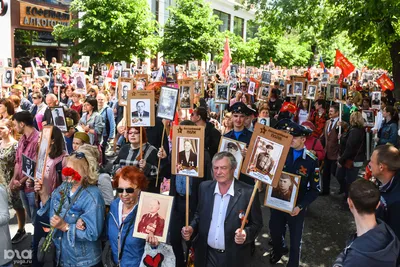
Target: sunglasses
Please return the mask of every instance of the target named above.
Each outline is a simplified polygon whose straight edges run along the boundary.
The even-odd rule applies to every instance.
[[[74,156],[78,159],[84,159],[82,158],[86,159],[85,154],[82,152],[73,152],[69,155],[73,156],[71,155],[76,155]]]
[[[122,193],[124,192],[128,194],[134,193],[135,189],[131,187],[129,188],[116,188],[117,193]]]

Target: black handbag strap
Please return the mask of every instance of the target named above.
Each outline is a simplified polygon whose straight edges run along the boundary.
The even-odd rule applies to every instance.
[[[126,240],[126,239],[129,234],[129,232],[134,221],[134,218],[132,218],[129,223],[127,232],[125,236],[124,236],[121,244],[120,251],[118,257],[118,265],[119,267],[119,262],[121,261],[123,253]]]

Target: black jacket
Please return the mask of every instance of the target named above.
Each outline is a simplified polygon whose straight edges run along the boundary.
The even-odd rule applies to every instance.
[[[352,127],[340,137],[340,155],[338,161],[342,166],[345,164],[346,160],[352,160],[355,162],[363,162],[365,159],[366,141],[365,132],[364,128]]]
[[[247,236],[245,243],[240,246],[234,242],[235,231],[241,227],[241,220],[239,215],[246,210],[252,194],[253,188],[245,183],[235,180],[234,185],[234,197],[230,198],[226,214],[224,227],[225,233],[225,250],[227,262],[226,266],[232,267],[247,266],[251,257],[251,244],[255,239],[263,226],[261,207],[259,201],[258,193],[256,193],[252,207],[248,218],[248,222],[244,229]],[[193,219],[190,225],[194,230],[192,237],[197,236],[193,245],[196,251],[195,264],[196,267],[206,267],[208,246],[207,241],[212,217],[214,201],[214,192],[217,181],[206,181],[200,184],[199,191],[199,198],[197,210]]]
[[[211,159],[212,159],[214,155],[218,152],[218,149],[221,137],[221,134],[210,121],[206,123],[205,132],[205,149],[207,149],[209,151]]]
[[[399,253],[399,241],[390,227],[382,221],[378,219],[378,225],[358,238],[356,234],[349,240],[347,245],[343,252],[337,258],[333,266],[336,267],[356,267],[360,266],[377,267],[395,267],[397,258]]]

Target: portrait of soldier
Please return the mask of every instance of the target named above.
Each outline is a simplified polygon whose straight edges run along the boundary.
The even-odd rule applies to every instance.
[[[264,149],[264,152],[259,153],[257,157],[256,164],[256,168],[259,170],[268,174],[270,173],[275,163],[271,155],[271,151],[273,150],[273,146],[269,144],[267,144]]]
[[[158,212],[159,212],[160,208],[160,203],[157,199],[153,199],[149,201],[149,208],[150,212],[147,213],[142,216],[140,221],[138,225],[138,232],[142,233],[147,234],[151,232],[156,236],[163,236],[164,227],[165,221],[165,219],[160,216]]]
[[[185,167],[197,167],[197,155],[193,150],[191,141],[188,139],[184,139],[184,150],[180,151],[178,155],[178,164],[179,164]]]
[[[277,198],[282,200],[290,202],[292,194],[294,184],[291,178],[288,174],[284,173],[282,173],[277,187],[272,189],[272,192],[271,197]]]

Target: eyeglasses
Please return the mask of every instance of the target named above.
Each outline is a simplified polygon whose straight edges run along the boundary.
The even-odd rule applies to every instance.
[[[134,193],[135,189],[131,187],[129,188],[116,188],[117,193],[121,193],[126,192],[124,193],[130,194]]]
[[[71,155],[76,155],[74,156],[78,159],[84,159],[82,158],[86,159],[85,154],[82,152],[73,152],[69,155],[73,156]]]

